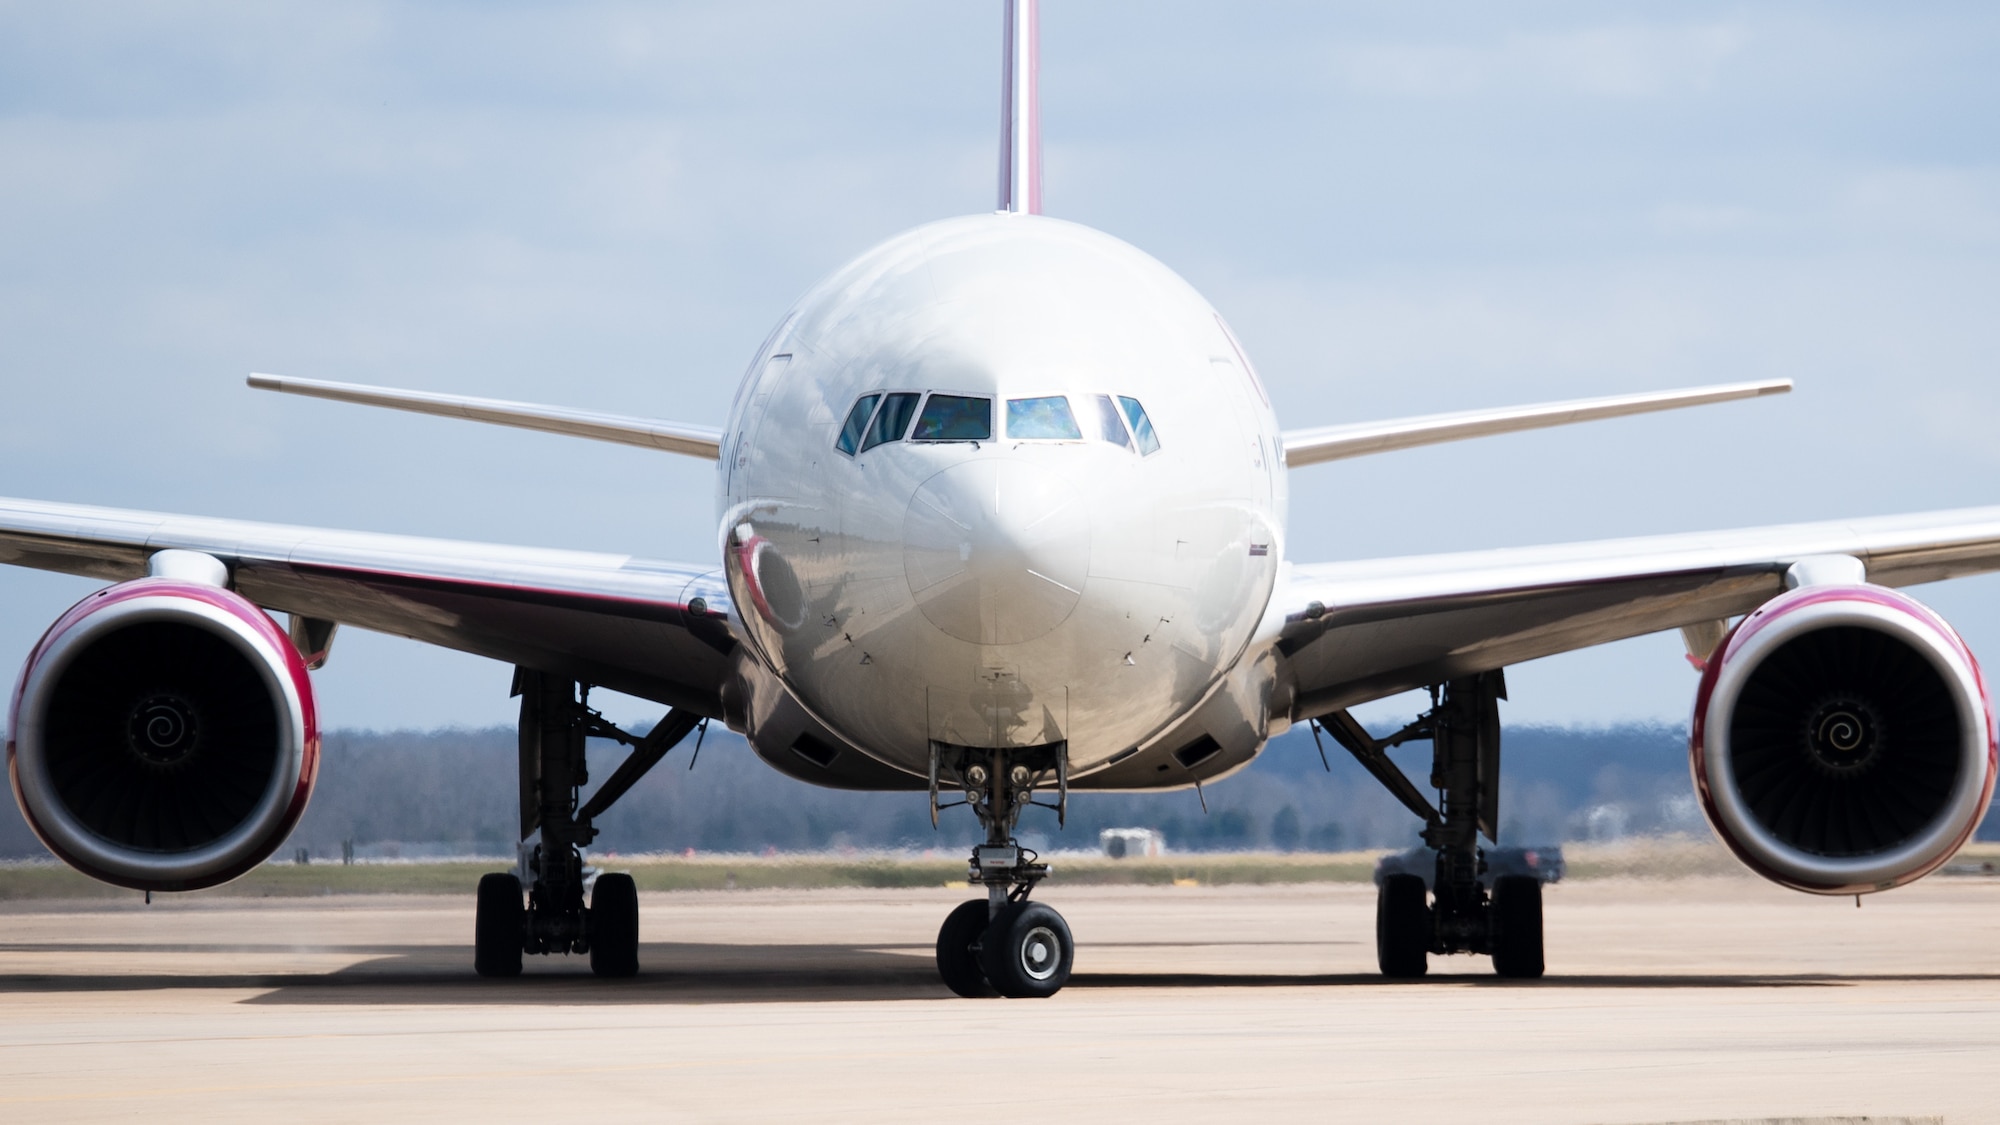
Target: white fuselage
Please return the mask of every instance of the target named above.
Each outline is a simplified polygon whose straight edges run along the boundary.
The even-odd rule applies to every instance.
[[[1273,590],[1285,544],[1285,474],[1273,410],[1220,317],[1187,282],[1136,248],[1079,224],[1005,212],[936,222],[889,239],[806,293],[755,357],[732,409],[719,460],[718,509],[738,628],[754,660],[823,725],[876,761],[921,776],[934,743],[972,747],[1067,744],[1071,775],[1083,775],[1158,739],[1210,698],[1243,659]],[[893,441],[842,451],[842,427],[863,396],[909,392],[990,400],[990,438],[926,441],[906,423]],[[1008,401],[1064,396],[1079,437],[1019,438],[1030,420],[1050,434],[1047,403],[1011,419]],[[1242,698],[1242,725],[1262,742],[1267,698]],[[1124,398],[1139,404],[1159,443],[1146,455]],[[1099,419],[1106,404],[1124,426],[1125,443]]]

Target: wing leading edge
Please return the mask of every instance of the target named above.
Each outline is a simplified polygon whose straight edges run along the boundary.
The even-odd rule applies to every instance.
[[[1284,622],[1278,645],[1298,685],[1293,717],[1300,721],[1388,695],[1549,655],[1673,628],[1703,625],[1748,612],[1783,590],[1785,572],[1794,562],[1815,556],[1846,554],[1863,562],[1869,582],[1897,587],[2000,570],[2000,506],[1922,514],[1461,553],[1298,566],[1279,593]]]
[[[117,581],[144,576],[150,556],[169,547],[206,553],[229,565],[234,588],[265,609],[388,633],[558,674],[712,717],[721,716],[720,691],[734,643],[725,624],[731,601],[717,569],[616,555],[353,532],[0,498],[0,563]]]
[[[710,427],[528,403],[252,373],[246,381],[251,388],[476,421],[644,447],[710,460],[719,460],[721,430]]]
[[[1790,392],[1791,380],[1773,380],[1583,399],[1522,406],[1476,410],[1286,431],[1281,435],[1285,461],[1288,468],[1426,445]]]

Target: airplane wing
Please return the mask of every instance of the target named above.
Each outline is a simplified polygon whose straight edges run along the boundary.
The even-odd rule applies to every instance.
[[[734,643],[725,623],[731,603],[720,569],[614,555],[342,531],[0,498],[0,563],[119,581],[144,576],[151,554],[170,547],[207,553],[228,564],[236,590],[266,609],[393,634],[569,677],[711,717],[722,715],[719,693]]]
[[[1841,554],[1862,561],[1869,582],[1899,587],[2000,569],[2000,506],[1912,515],[1425,556],[1297,566],[1275,596],[1285,617],[1278,645],[1298,687],[1293,716],[1301,721],[1384,696],[1553,654],[1672,628],[1702,626],[1748,612],[1783,590],[1785,571],[1800,559]]]
[[[1466,439],[1786,393],[1792,389],[1791,380],[1781,379],[1466,411],[1286,431],[1280,436],[1286,465],[1293,468],[1335,460]]]
[[[719,459],[721,432],[718,428],[512,401],[252,373],[246,382],[251,388],[541,431],[660,450],[713,461]]]

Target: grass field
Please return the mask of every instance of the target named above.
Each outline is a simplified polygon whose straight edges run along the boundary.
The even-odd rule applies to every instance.
[[[780,888],[963,886],[965,865],[963,858],[829,855],[667,857],[636,855],[593,858],[602,869],[631,872],[641,891],[663,891]],[[1146,859],[1058,858],[1049,885],[1192,885],[1349,883],[1369,881],[1378,851],[1335,853],[1193,853]],[[292,897],[355,894],[470,894],[480,875],[507,866],[496,860],[339,864],[268,863],[224,887],[172,897]],[[1570,879],[1651,878],[1748,874],[1721,847],[1706,839],[1643,839],[1603,845],[1567,845],[1564,850]],[[0,864],[0,900],[103,899],[135,896],[139,893],[100,884],[53,862]],[[2000,866],[2000,843],[1968,845],[1949,867],[1969,874],[1984,865]]]

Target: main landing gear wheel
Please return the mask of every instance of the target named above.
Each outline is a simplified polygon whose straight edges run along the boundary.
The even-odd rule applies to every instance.
[[[639,917],[636,885],[630,874],[601,874],[595,881],[588,918],[590,968],[598,977],[619,978],[635,976],[638,971]]]
[[[1428,891],[1420,875],[1397,874],[1384,877],[1378,890],[1376,937],[1379,970],[1386,977],[1404,979],[1421,977],[1427,974],[1427,957],[1431,940],[1431,914],[1427,902]]]
[[[1014,998],[1046,998],[1061,989],[1070,976],[1074,947],[1070,931],[1060,914],[1044,904],[1033,902],[1009,902],[993,918],[980,939],[979,959],[987,980],[1003,996]]]
[[[514,977],[522,973],[525,912],[522,887],[518,877],[509,873],[492,873],[482,876],[478,886],[475,925],[475,971],[483,977]]]
[[[973,899],[960,904],[944,920],[937,939],[936,958],[939,975],[950,990],[960,996],[970,998],[992,997],[995,993],[989,984],[975,948],[989,923],[990,908],[986,899]]]
[[[1491,905],[1492,934],[1491,945],[1493,968],[1497,975],[1508,978],[1533,979],[1544,975],[1544,963],[1541,882],[1533,876],[1504,876],[1495,880]]]

